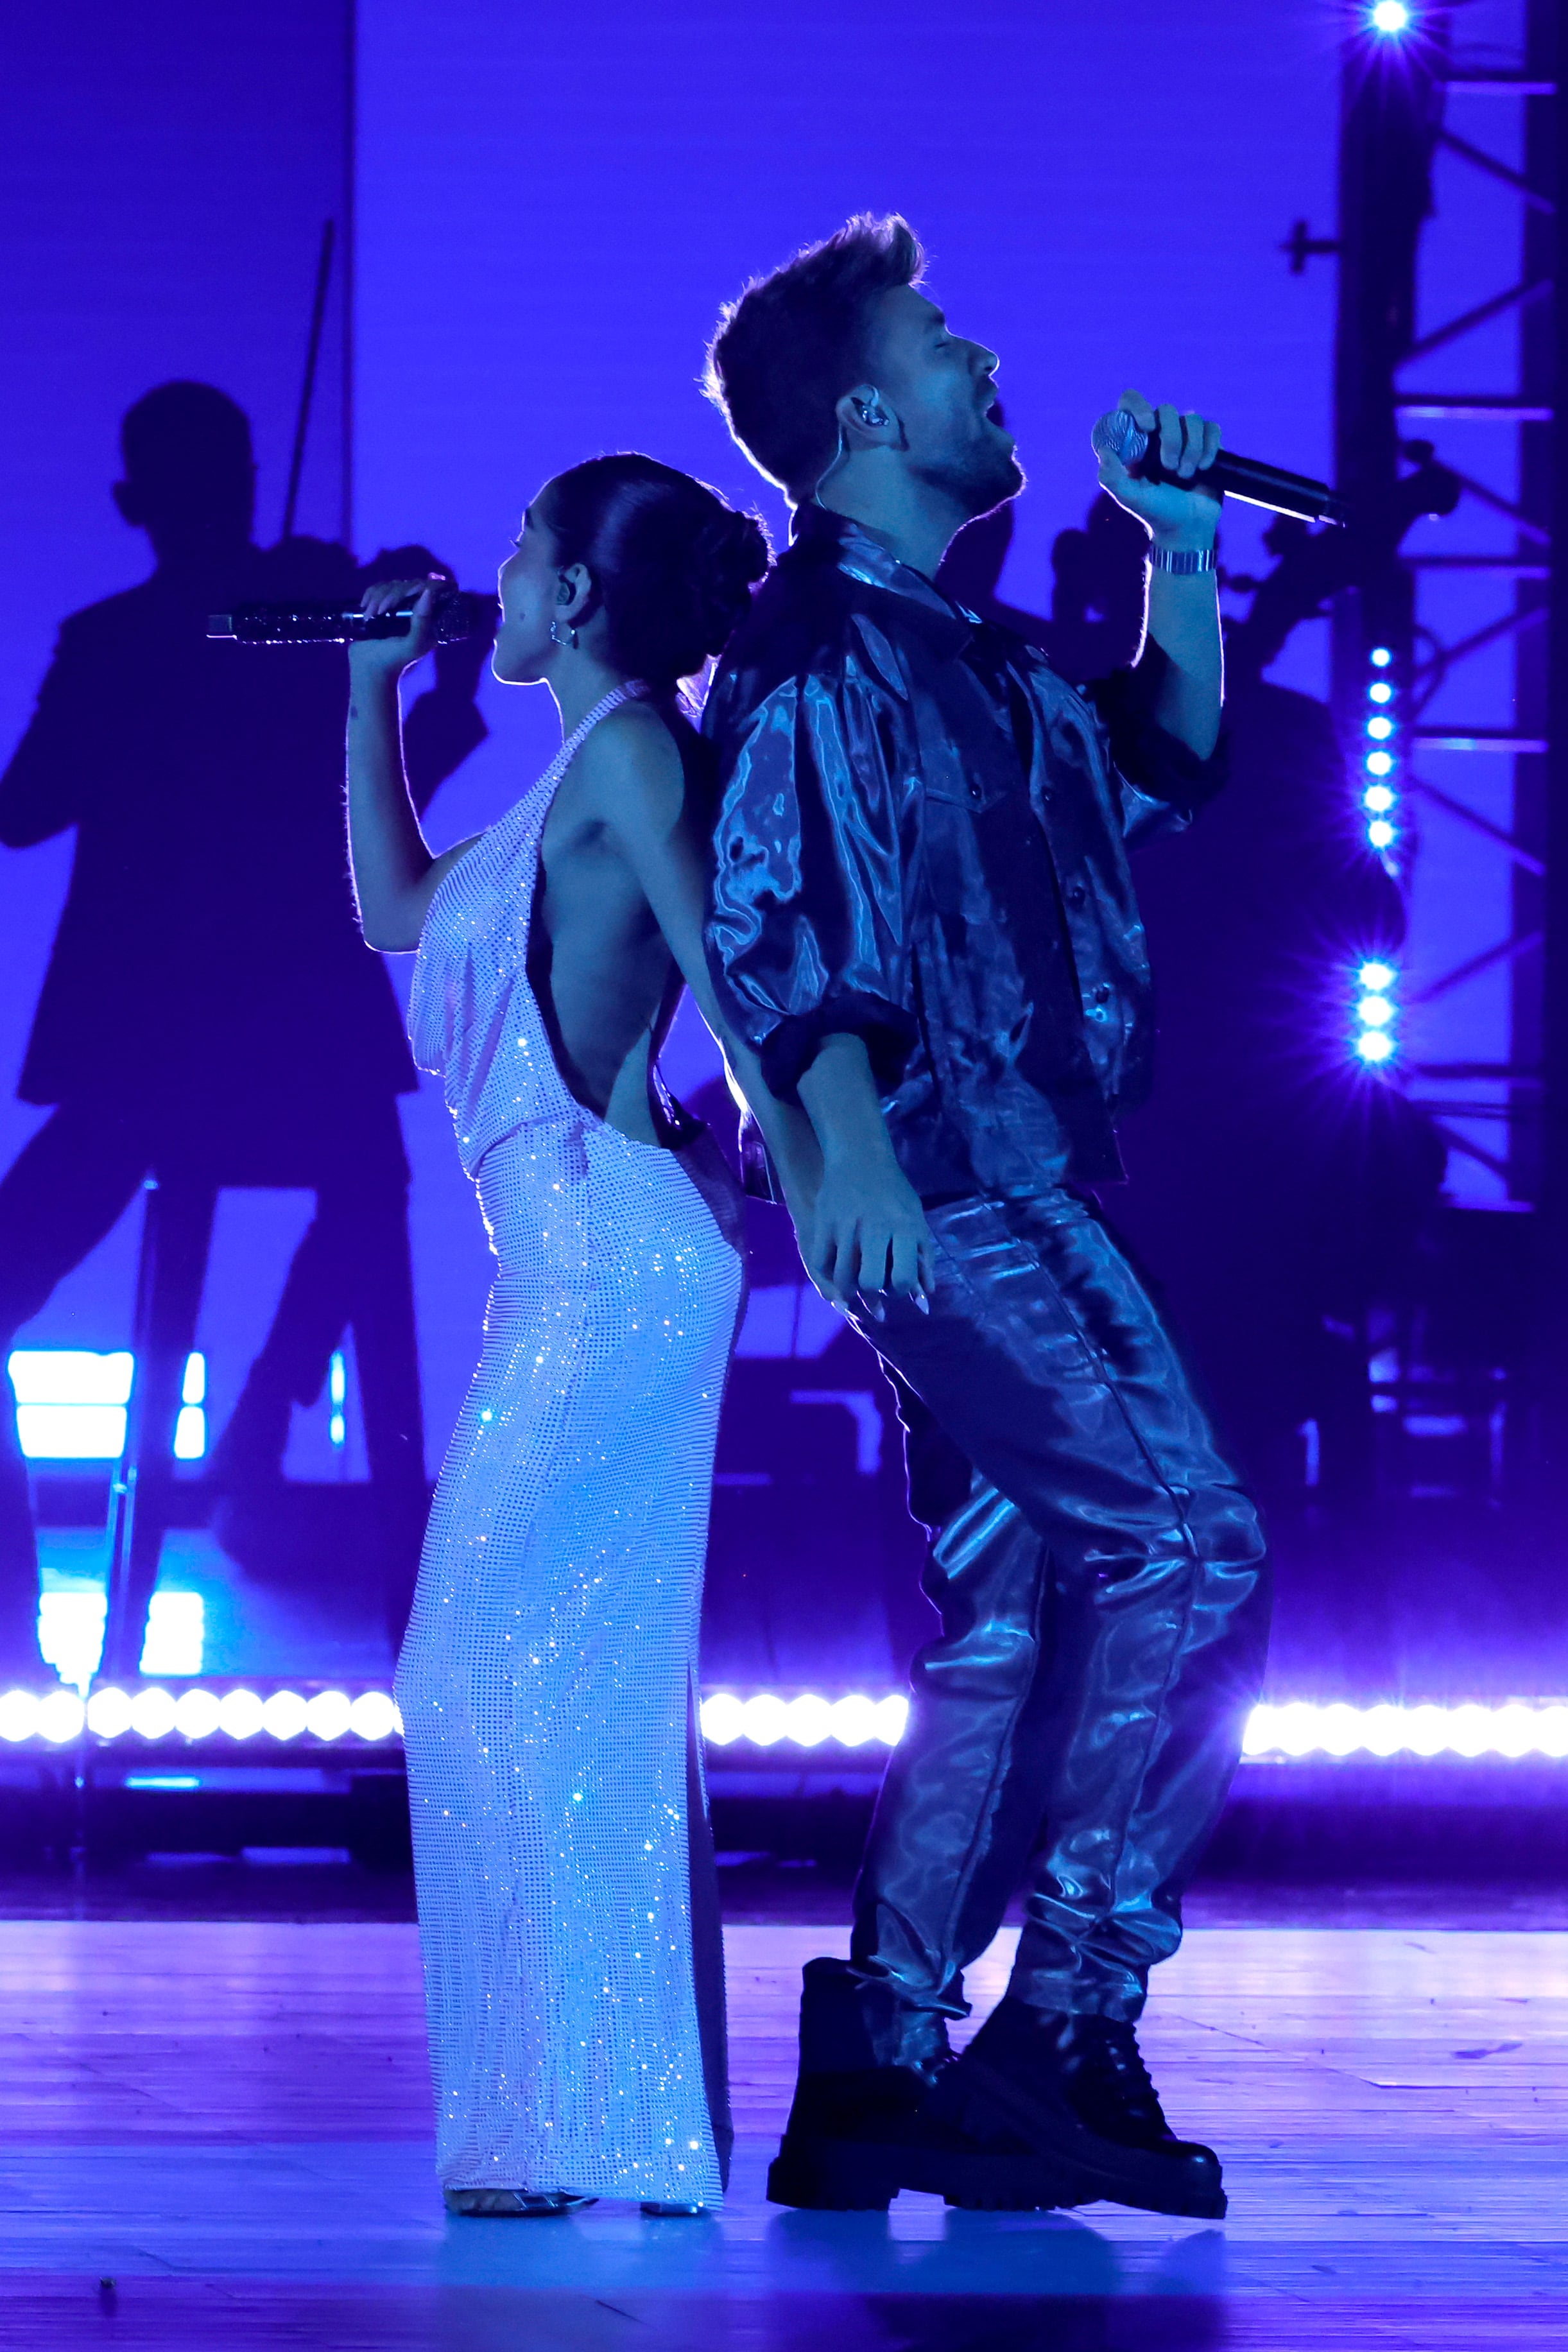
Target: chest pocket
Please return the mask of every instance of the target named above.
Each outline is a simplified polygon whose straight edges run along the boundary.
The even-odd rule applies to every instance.
[[[926,801],[982,814],[1026,788],[1029,762],[1027,709],[1021,713],[1027,740],[1019,747],[1016,719],[1006,694],[993,694],[965,662],[946,663],[936,693],[921,709],[919,724],[921,778]]]

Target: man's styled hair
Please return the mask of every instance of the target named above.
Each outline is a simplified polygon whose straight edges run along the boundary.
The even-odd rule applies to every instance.
[[[834,457],[839,440],[835,404],[865,373],[865,350],[873,303],[885,293],[920,281],[925,257],[918,238],[901,215],[857,215],[826,241],[804,248],[772,274],[749,282],[737,300],[725,308],[709,350],[704,387],[725,416],[732,435],[761,471],[794,498],[809,497]]]

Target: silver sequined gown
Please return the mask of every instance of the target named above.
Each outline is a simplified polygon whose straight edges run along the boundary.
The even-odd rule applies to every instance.
[[[556,786],[584,726],[535,789],[446,876],[433,899],[419,949],[409,1024],[417,1060],[440,1075],[498,1260],[479,1365],[440,1475],[395,1688],[404,1728],[443,2184],[714,2203],[721,2197],[729,2137],[724,2082],[722,1963],[694,1728],[699,1606],[717,1419],[742,1292],[737,1231],[717,1158],[632,1141],[583,1108],[560,1079],[526,971],[540,835]]]

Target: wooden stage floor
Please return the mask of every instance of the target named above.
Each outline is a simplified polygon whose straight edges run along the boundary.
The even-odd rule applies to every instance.
[[[1099,2206],[1071,2216],[976,2216],[907,2196],[886,2217],[786,2214],[763,2200],[763,2170],[788,2101],[799,1965],[840,1940],[824,1927],[753,1924],[728,1930],[739,2153],[731,2204],[713,2221],[652,2221],[607,2204],[570,2221],[448,2222],[434,2190],[414,1931],[400,1922],[7,1920],[0,1932],[0,2340],[10,2352],[208,2352],[288,2347],[346,2352],[601,2352],[601,2347],[680,2347],[680,2352],[1197,2352],[1376,2347],[1482,2352],[1568,2342],[1568,1936],[1557,1931],[1200,1927],[1161,1974],[1145,2039],[1175,2121],[1223,2150],[1233,2210],[1224,2227],[1181,2223]],[[982,2011],[998,1990],[1007,1955],[998,1944],[972,1985]]]

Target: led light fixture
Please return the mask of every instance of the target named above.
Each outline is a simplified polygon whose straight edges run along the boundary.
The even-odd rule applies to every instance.
[[[45,1693],[14,1688],[0,1695],[0,1741],[59,1748],[86,1735],[98,1741],[206,1742],[221,1738],[241,1743],[262,1736],[283,1745],[299,1738],[382,1745],[402,1735],[402,1719],[389,1692],[319,1692],[189,1689],[177,1693],[152,1684],[138,1689],[102,1685],[86,1702],[66,1687]],[[1249,1715],[1243,1756],[1256,1761],[1349,1757],[1568,1761],[1568,1699],[1537,1699],[1500,1703],[1402,1704],[1293,1701],[1260,1705]],[[737,1695],[719,1691],[703,1699],[703,1735],[713,1747],[893,1748],[905,1729],[909,1704],[904,1696]]]
[[[93,1691],[85,1703],[78,1693],[62,1687],[46,1694],[16,1688],[0,1695],[0,1739],[14,1745],[35,1740],[59,1746],[87,1734],[99,1740],[114,1741],[132,1735],[148,1743],[178,1738],[201,1742],[221,1735],[240,1743],[264,1734],[283,1744],[305,1735],[326,1743],[348,1738],[378,1745],[402,1734],[402,1719],[390,1693],[371,1689],[354,1696],[335,1689],[305,1696],[287,1688],[266,1695],[244,1687],[221,1692],[197,1686],[175,1694],[156,1684],[132,1691],[108,1684]]]
[[[876,1700],[856,1694],[831,1701],[810,1693],[789,1699],[765,1693],[743,1699],[722,1691],[704,1698],[700,1710],[704,1738],[716,1746],[728,1746],[739,1740],[768,1748],[782,1741],[811,1748],[830,1740],[852,1748],[874,1743],[895,1746],[905,1727],[909,1702],[900,1695]]]
[[[41,1657],[54,1666],[62,1682],[85,1692],[99,1665],[105,1632],[105,1597],[101,1583],[81,1582],[66,1589],[43,1591],[39,1601],[37,1634]],[[205,1608],[203,1595],[197,1591],[160,1589],[150,1601],[140,1667],[143,1675],[200,1676],[205,1666]]]
[[[1499,1704],[1377,1704],[1361,1707],[1348,1703],[1260,1705],[1252,1712],[1243,1743],[1246,1757],[1297,1759],[1318,1755],[1343,1758],[1349,1756],[1524,1759],[1568,1759],[1568,1700],[1516,1700]]]
[[[119,1460],[123,1453],[135,1362],[130,1350],[15,1349],[6,1360],[17,1402],[17,1429],[22,1453],[31,1460],[89,1461]],[[206,1452],[205,1359],[198,1352],[187,1357],[173,1448],[177,1460],[201,1460]]]
[[[1361,804],[1365,814],[1364,840],[1391,872],[1399,840],[1400,724],[1395,680],[1388,675],[1396,659],[1391,648],[1380,645],[1370,649],[1367,658],[1370,673],[1366,689],[1370,711],[1364,723]]]
[[[1353,976],[1351,1048],[1354,1058],[1364,1067],[1380,1073],[1396,1059],[1399,1005],[1396,992],[1399,975],[1394,963],[1381,958],[1367,958],[1355,966]]]
[[[1385,37],[1396,37],[1409,30],[1412,23],[1412,11],[1404,0],[1376,0],[1369,11],[1368,22],[1374,31]]]

